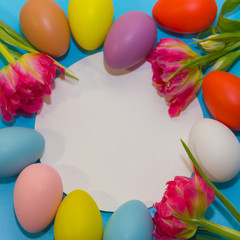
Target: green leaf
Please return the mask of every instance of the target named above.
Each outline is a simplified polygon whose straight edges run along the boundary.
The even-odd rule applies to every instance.
[[[78,81],[80,80],[75,76],[74,75],[69,73],[70,72],[65,71],[65,75],[69,77]],[[68,69],[67,68],[67,70],[68,70]]]
[[[0,18],[0,28],[2,28],[2,30],[3,30],[14,39],[23,45],[25,45],[27,47],[31,48],[36,51],[38,50],[36,49],[22,36],[18,33],[2,20]]]
[[[239,32],[240,30],[240,20],[232,20],[226,17],[225,16],[225,15],[234,11],[240,4],[240,0],[226,0],[223,4],[219,14],[217,26],[218,26],[221,32]]]
[[[215,52],[210,53],[196,58],[187,62],[184,66],[180,68],[171,75],[168,79],[168,81],[171,79],[181,71],[188,68],[192,68],[200,66],[203,66],[211,62],[212,62],[220,57],[221,57],[227,53],[232,51],[240,47],[240,40],[239,42],[235,42],[231,43],[226,47],[222,50]]]
[[[10,49],[4,44],[3,44],[14,59],[17,59],[23,55],[19,52],[15,51],[14,51]]]
[[[16,47],[20,48],[29,52],[35,53],[38,52],[37,50],[33,49],[32,48],[25,45],[18,41],[14,38],[1,28],[0,29],[0,39],[5,42]]]
[[[211,71],[227,71],[236,61],[240,56],[240,50],[236,50],[238,51],[233,51],[223,56],[216,60],[216,61],[210,70]]]
[[[205,174],[194,157],[190,150],[183,140],[181,138],[181,142],[190,159],[198,172],[205,181],[207,185],[211,187],[214,190],[215,194],[217,197],[229,211],[235,218],[240,224],[240,214],[237,210],[232,204],[218,189],[210,180]]]
[[[222,41],[226,42],[239,41],[240,39],[240,32],[236,32],[232,33],[232,32],[230,33],[226,33],[218,34],[215,36],[210,36],[210,38],[200,39],[202,40],[194,39],[196,41],[193,43],[188,44],[190,45],[203,42],[210,41],[208,40],[215,41]]]
[[[208,36],[209,35],[213,34],[215,26],[211,26],[213,27],[208,28],[205,30],[199,33],[197,36],[198,39],[202,39]]]

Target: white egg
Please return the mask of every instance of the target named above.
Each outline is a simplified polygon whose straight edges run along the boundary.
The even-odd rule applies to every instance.
[[[200,166],[209,179],[216,182],[224,182],[229,180],[233,178],[239,172],[240,168],[240,146],[239,142],[237,138],[231,130],[223,124],[216,120],[204,118],[196,122],[192,127],[189,134],[188,144],[191,151]]]

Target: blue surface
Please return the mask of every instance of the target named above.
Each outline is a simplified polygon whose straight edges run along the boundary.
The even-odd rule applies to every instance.
[[[18,223],[14,213],[13,204],[13,191],[16,178],[12,177],[13,178],[0,178],[0,240],[11,240],[34,239],[54,239],[53,232],[53,224],[43,231],[37,234],[29,234],[22,229]],[[20,33],[19,18],[19,14],[21,7],[27,0],[9,0],[9,1],[0,1],[0,18],[10,25],[13,28]],[[156,1],[157,0],[130,0],[113,0],[114,8],[114,20],[124,13],[133,10],[138,10],[143,11],[151,15],[152,8]],[[205,216],[208,219],[220,224],[240,230],[238,223],[235,220],[224,208],[217,199],[209,208]],[[239,200],[240,190],[240,184],[239,175],[232,180],[226,183],[218,185],[219,189],[223,192],[236,207],[240,211],[240,204]],[[69,51],[65,57],[59,60],[63,65],[67,67],[88,55],[87,53],[82,51],[75,43],[72,39]],[[3,121],[0,120],[0,128],[8,126],[24,126],[34,128],[34,124],[35,120],[34,117],[25,117],[19,116],[14,123],[6,125]],[[170,35],[170,33],[159,28],[158,31],[158,41],[164,37],[169,37],[179,38],[188,43],[192,41],[192,36],[181,36],[182,38],[178,35]],[[202,107],[205,118],[210,116],[203,102],[202,94],[200,90],[198,98]],[[68,0],[56,0],[66,13],[67,15]],[[102,212],[104,227],[112,213],[108,213]],[[231,70],[232,73],[239,74],[239,64],[236,64]],[[0,57],[0,67],[2,68],[6,62]],[[220,8],[224,0],[217,0],[217,3]],[[240,132],[235,132],[239,140],[240,138]],[[153,213],[153,209],[149,210]]]

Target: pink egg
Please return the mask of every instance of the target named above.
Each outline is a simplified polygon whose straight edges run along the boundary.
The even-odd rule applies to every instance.
[[[105,61],[108,66],[114,69],[119,69],[128,68],[138,63],[145,58],[150,51],[154,46],[156,41],[157,33],[157,27],[155,21],[147,14],[143,12],[139,11],[131,11],[124,14],[117,19],[112,25],[108,33],[104,43],[104,48],[103,52]]]
[[[53,168],[45,164],[37,163],[31,165],[27,167],[21,172],[16,181],[14,189],[14,207],[17,219],[22,227],[27,231],[31,233],[34,233],[42,231],[45,228],[51,223],[55,216],[58,208],[61,202],[63,194],[63,186],[61,178],[57,171]]]

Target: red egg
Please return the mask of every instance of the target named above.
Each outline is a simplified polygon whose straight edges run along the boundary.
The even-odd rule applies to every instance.
[[[152,11],[153,16],[157,23],[168,30],[180,33],[196,33],[202,31],[210,26],[214,21],[217,15],[217,5],[215,0],[158,0],[155,4]]]
[[[202,87],[204,100],[209,110],[215,119],[221,122],[230,128],[236,130],[240,130],[240,78],[233,74],[227,72],[219,71],[214,71],[207,74],[206,75],[203,81]]]

